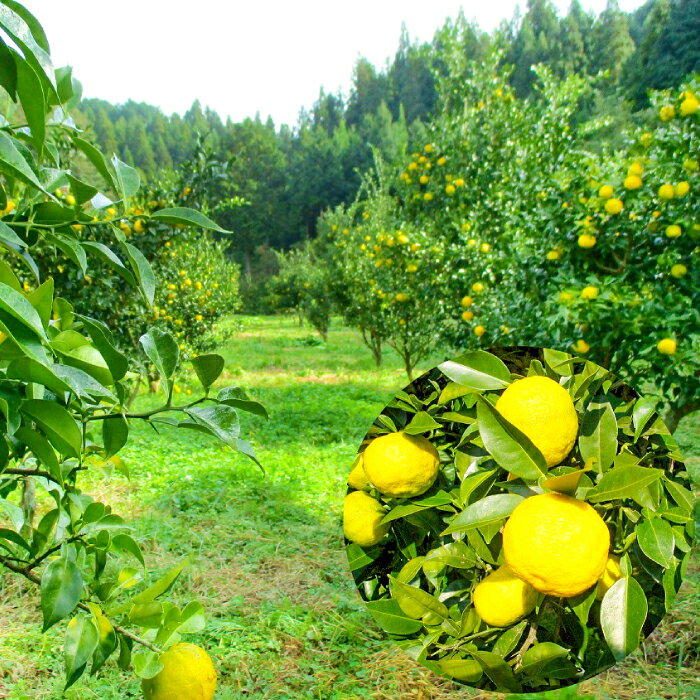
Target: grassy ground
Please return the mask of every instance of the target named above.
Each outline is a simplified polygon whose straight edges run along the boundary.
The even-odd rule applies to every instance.
[[[221,678],[216,698],[423,699],[497,697],[458,687],[422,669],[382,637],[353,589],[342,549],[341,504],[352,456],[367,427],[394,392],[405,383],[397,356],[387,355],[385,368],[378,372],[355,331],[333,329],[326,344],[319,346],[310,331],[285,318],[244,318],[242,331],[222,350],[227,360],[225,383],[244,386],[272,412],[270,422],[247,416],[242,433],[252,439],[267,472],[263,475],[251,462],[190,431],[169,431],[160,436],[145,427],[135,429],[124,457],[132,471],[131,480],[92,477],[85,490],[102,497],[133,522],[136,536],[149,554],[149,567],[158,571],[193,553],[196,564],[174,590],[184,601],[192,591],[207,607],[210,617],[206,632],[191,638],[213,654]],[[698,612],[700,605],[697,565],[673,611],[639,651],[608,672],[565,693],[519,697],[692,698],[700,692]],[[61,631],[41,635],[36,592],[0,573],[0,697],[27,700],[62,697]],[[97,677],[82,680],[64,696],[71,700],[140,698],[139,682],[110,663]],[[700,476],[699,414],[682,422],[678,436],[695,476]],[[138,401],[145,407],[152,400],[147,395]]]

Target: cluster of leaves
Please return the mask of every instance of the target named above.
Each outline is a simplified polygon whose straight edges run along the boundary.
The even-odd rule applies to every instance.
[[[39,586],[44,630],[68,619],[64,648],[67,687],[72,684],[90,667],[94,674],[115,654],[122,669],[132,667],[140,677],[151,677],[160,671],[159,653],[187,633],[198,631],[204,625],[203,606],[193,601],[181,609],[163,599],[184,568],[184,561],[156,581],[150,581],[144,554],[122,518],[78,488],[81,472],[96,467],[107,473],[127,470],[117,455],[127,441],[134,420],[201,431],[255,459],[251,446],[239,438],[238,409],[261,411],[238,387],[222,388],[214,397],[209,390],[223,370],[224,359],[214,353],[190,359],[202,387],[202,395],[183,405],[173,405],[174,376],[181,362],[177,339],[158,327],[144,332],[137,341],[143,360],[155,367],[162,381],[165,403],[145,413],[131,414],[126,407],[137,361],[134,351],[126,355],[106,323],[77,311],[69,300],[55,293],[53,275],[43,276],[35,257],[53,246],[84,276],[89,276],[97,263],[108,265],[149,308],[156,294],[156,276],[134,239],[151,227],[184,225],[216,230],[216,224],[197,211],[179,206],[132,212],[139,185],[137,172],[114,156],[109,162],[75,127],[66,110],[78,101],[81,89],[68,70],[53,70],[45,34],[36,19],[15,0],[0,3],[0,25],[5,35],[0,42],[0,83],[13,103],[17,124],[5,123],[0,130],[0,207],[5,215],[0,224],[0,554],[0,568]],[[80,151],[103,180],[104,190],[75,176],[66,154]],[[19,262],[26,277],[23,284],[13,270]],[[99,210],[112,208],[107,222],[99,220]]]
[[[511,691],[552,688],[573,683],[597,673],[634,650],[668,610],[685,575],[694,538],[693,499],[685,469],[673,440],[656,411],[657,400],[640,396],[602,367],[559,351],[512,347],[493,354],[478,349],[444,363],[399,392],[375,421],[364,442],[393,430],[427,437],[440,452],[441,464],[437,481],[424,495],[406,499],[391,499],[372,493],[383,502],[391,529],[383,541],[369,549],[350,542],[347,554],[358,588],[375,620],[407,653],[434,670],[483,689]],[[563,492],[593,505],[611,531],[611,551],[620,558],[622,576],[598,602],[595,586],[572,599],[540,595],[535,610],[528,617],[505,628],[488,626],[479,616],[472,603],[473,590],[486,575],[504,562],[501,529],[511,512],[526,497],[549,492]],[[493,408],[497,397],[513,380],[536,375],[549,376],[569,391],[579,416],[579,438],[565,462],[549,470],[537,447]]]

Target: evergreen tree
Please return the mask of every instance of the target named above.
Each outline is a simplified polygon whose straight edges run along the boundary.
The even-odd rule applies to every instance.
[[[593,72],[604,70],[609,71],[615,82],[619,81],[628,59],[634,51],[635,47],[629,32],[627,16],[620,11],[617,0],[608,0],[606,8],[599,16],[593,25],[591,37],[592,67]]]

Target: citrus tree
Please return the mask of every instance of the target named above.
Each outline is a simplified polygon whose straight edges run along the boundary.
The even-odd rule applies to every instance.
[[[576,683],[603,670],[633,651],[672,605],[687,568],[694,539],[693,498],[687,474],[673,440],[648,397],[641,396],[602,367],[563,352],[533,348],[509,348],[494,354],[477,349],[439,366],[399,392],[378,417],[366,437],[349,479],[344,515],[348,560],[360,593],[378,624],[411,656],[438,673],[482,689],[515,692],[546,690]]]
[[[167,594],[189,562],[182,561],[158,579],[149,574],[145,554],[124,520],[107,505],[80,490],[80,478],[84,471],[99,468],[106,473],[124,468],[118,457],[135,422],[192,429],[205,433],[254,458],[250,445],[239,438],[240,391],[230,387],[212,395],[211,386],[223,370],[224,358],[210,353],[189,360],[201,384],[201,394],[183,405],[173,402],[174,379],[184,360],[175,337],[165,330],[152,327],[138,338],[141,357],[156,368],[162,381],[163,404],[136,414],[126,409],[129,379],[138,360],[135,353],[120,348],[109,325],[75,309],[69,295],[56,294],[53,267],[42,269],[33,254],[54,245],[86,277],[96,261],[108,264],[151,309],[156,293],[156,276],[137,243],[138,226],[193,226],[216,231],[217,225],[198,211],[178,206],[137,213],[130,211],[140,185],[136,171],[115,157],[109,161],[75,129],[67,110],[78,101],[81,88],[68,69],[53,70],[46,36],[36,18],[14,0],[0,2],[2,71],[0,81],[11,107],[0,131],[0,294],[0,570],[37,586],[45,631],[63,624],[66,688],[88,671],[96,673],[111,659],[143,679],[147,697],[166,698],[161,684],[170,685],[168,698],[186,697],[186,688],[173,693],[168,656],[185,635],[202,630],[206,611],[196,600],[180,608],[167,600]],[[190,671],[190,690],[197,688],[201,698],[212,698],[215,682],[199,661],[185,644]],[[102,179],[94,184],[77,178],[65,153],[81,152]],[[99,215],[109,194],[109,243],[95,231],[106,228]],[[116,222],[128,219],[133,236]],[[22,269],[22,281],[12,269]]]
[[[400,355],[410,380],[417,364],[431,352],[437,344],[444,316],[444,249],[441,241],[432,240],[423,230],[400,219],[401,212],[383,162],[377,161],[375,173],[366,175],[357,200],[347,209],[340,208],[322,218],[321,230],[330,239],[335,250],[332,260],[334,271],[332,278],[335,285],[338,306],[348,323],[359,327],[378,364],[381,360],[381,343],[386,343]]]

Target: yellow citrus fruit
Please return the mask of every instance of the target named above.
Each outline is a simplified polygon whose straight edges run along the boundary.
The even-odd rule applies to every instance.
[[[620,199],[612,198],[607,200],[605,204],[605,208],[608,213],[612,215],[618,214],[623,208],[623,203]]]
[[[601,198],[608,199],[612,196],[614,191],[612,185],[602,185],[598,191],[598,194]]]
[[[686,265],[679,263],[672,266],[671,271],[671,275],[675,278],[679,279],[686,275],[688,271]]]
[[[407,294],[403,293],[397,293],[395,297],[396,301],[401,302],[407,301],[409,297],[408,296]]]
[[[369,481],[385,496],[406,498],[420,495],[429,489],[437,477],[439,465],[439,454],[433,445],[423,436],[413,436],[401,431],[374,438],[369,444],[364,452],[364,468]]]
[[[481,293],[484,289],[484,287],[483,283],[479,282],[475,282],[472,286],[472,291],[476,293]]]
[[[503,551],[506,562],[515,574],[543,593],[560,597],[574,596],[588,589],[598,581],[607,563],[610,544],[610,535],[607,525],[593,507],[581,500],[560,493],[548,493],[530,497],[518,504],[507,521],[503,531]]]
[[[683,167],[686,171],[691,173],[696,172],[700,169],[700,162],[696,159],[688,158],[683,162]]]
[[[426,201],[430,201],[433,199],[434,195],[430,192],[426,192],[424,195],[424,200]]]
[[[636,161],[629,166],[628,171],[628,175],[634,175],[641,176],[644,170],[644,169],[641,163]]]
[[[385,516],[386,512],[379,501],[363,491],[357,490],[347,495],[344,502],[343,530],[346,538],[364,547],[374,546],[386,535],[390,528],[390,524],[381,524],[381,520]]]
[[[558,250],[550,250],[547,254],[547,259],[551,261],[555,261],[560,259],[561,257],[561,252]]]
[[[675,190],[673,185],[669,184],[664,184],[659,187],[658,192],[658,196],[662,199],[672,199],[675,194]]]
[[[469,296],[464,296],[461,301],[461,305],[465,307],[470,307],[473,303],[473,297]]]
[[[481,252],[483,252],[485,253],[489,251],[491,247],[489,243],[483,242],[480,247]]]
[[[685,196],[689,192],[690,188],[689,182],[685,181],[681,181],[675,186],[674,191],[676,196],[681,197]]]
[[[665,235],[669,238],[676,238],[681,236],[682,230],[680,226],[675,224],[673,224],[666,227],[665,231]]]
[[[532,376],[514,381],[501,395],[497,401],[496,408],[502,416],[527,436],[543,454],[549,467],[559,464],[571,451],[578,433],[578,417],[571,397],[567,391],[554,380],[543,376]]]
[[[476,611],[484,622],[495,627],[506,627],[532,612],[536,604],[538,593],[530,584],[516,576],[508,566],[504,565],[492,572],[479,583],[474,591],[473,600]]]
[[[696,113],[700,107],[700,103],[695,96],[692,95],[685,98],[682,102],[680,106],[680,111],[683,116],[687,116]]]
[[[622,572],[619,563],[619,558],[611,554],[608,559],[606,566],[597,584],[596,597],[599,600],[603,600],[602,599],[609,588],[618,580],[622,577]]]
[[[349,475],[347,483],[352,488],[363,491],[371,487],[364,470],[363,459],[363,455],[359,454],[356,458],[352,469]]]
[[[427,184],[429,180],[429,177],[426,175],[422,175],[419,179],[419,180],[421,183],[422,184]]]
[[[479,337],[480,337],[484,334],[486,330],[484,326],[480,325],[479,325],[474,328],[474,333]]]
[[[624,181],[624,185],[625,189],[631,190],[635,190],[641,188],[642,184],[642,178],[635,174],[631,174],[626,177]]]
[[[212,660],[205,650],[196,645],[187,643],[180,643],[173,646],[159,658],[164,668],[153,678],[143,680],[142,685],[145,700],[211,700],[215,692],[217,681],[217,675]]]
[[[588,353],[590,349],[590,345],[583,339],[579,339],[573,346],[575,351],[580,354],[584,354]]]
[[[453,184],[450,184],[446,185],[445,190],[446,194],[451,195],[455,194],[456,190],[455,186]]]
[[[581,234],[578,238],[578,246],[584,248],[589,249],[595,246],[597,242],[597,238],[590,234]]]
[[[594,286],[586,286],[581,292],[581,298],[588,300],[594,300],[599,294],[599,289]]]
[[[474,312],[470,311],[464,311],[462,314],[462,319],[465,321],[469,321],[473,320],[474,316]]]
[[[657,345],[657,349],[659,353],[669,355],[675,354],[677,348],[677,344],[675,340],[671,338],[663,338]]]
[[[664,121],[668,121],[672,119],[676,114],[674,106],[665,106],[661,107],[660,112],[660,118]]]

